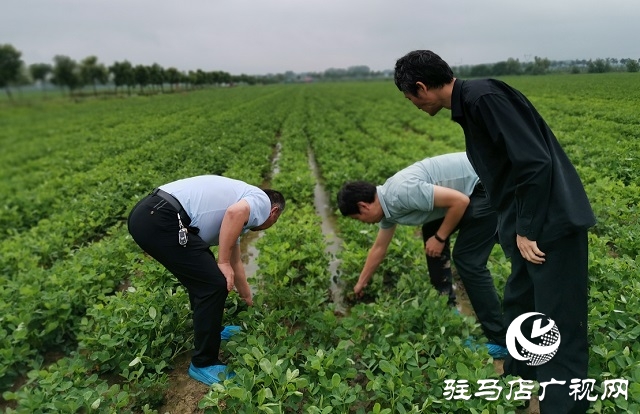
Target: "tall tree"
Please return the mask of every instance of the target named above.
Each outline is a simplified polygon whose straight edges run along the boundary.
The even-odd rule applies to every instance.
[[[29,65],[29,71],[31,76],[34,81],[39,81],[43,92],[44,95],[46,92],[43,84],[47,81],[47,76],[51,73],[53,68],[50,64],[42,63],[37,63]]]
[[[9,87],[11,84],[19,81],[21,73],[21,69],[23,62],[20,58],[22,53],[9,44],[4,44],[0,46],[0,88],[5,88],[6,92],[10,99],[12,99],[12,95]]]
[[[129,96],[131,93],[131,88],[135,83],[134,75],[133,71],[133,67],[130,62],[126,60],[122,62],[114,62],[114,64],[108,68],[109,72],[112,73],[115,87],[117,94],[117,88],[123,86],[127,85]]]
[[[534,60],[533,64],[529,68],[530,74],[537,75],[541,75],[547,73],[550,66],[550,62],[548,58],[544,58],[536,56],[534,56]]]
[[[76,61],[66,56],[60,55],[56,55],[54,58],[53,74],[52,83],[61,87],[62,88],[67,87],[71,96],[74,90],[80,87],[82,83],[79,67]]]
[[[636,72],[640,71],[640,65],[639,60],[629,59],[628,59],[625,64],[628,72]]]
[[[149,67],[142,65],[136,65],[133,70],[135,82],[139,85],[142,94],[144,87],[149,84]]]
[[[180,72],[175,67],[171,67],[167,69],[166,69],[165,73],[166,77],[166,81],[170,84],[171,90],[174,90],[175,86],[176,85],[180,82],[181,78],[182,77]]]
[[[163,85],[166,77],[165,70],[159,64],[155,63],[149,68],[149,80],[150,84],[154,85],[159,86],[163,92]]]
[[[603,73],[610,72],[612,68],[611,65],[608,60],[606,60],[598,58],[594,61],[589,60],[587,67],[588,74],[589,73]]]
[[[96,56],[89,56],[82,61],[80,65],[80,72],[82,83],[83,85],[88,84],[93,85],[94,95],[97,96],[97,84],[99,83],[103,85],[107,83],[108,79],[108,72],[106,68],[103,64],[99,63]]]

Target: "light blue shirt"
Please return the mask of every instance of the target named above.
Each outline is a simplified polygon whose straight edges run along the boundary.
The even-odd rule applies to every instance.
[[[390,228],[397,224],[410,225],[422,225],[426,223],[444,217],[447,208],[434,207],[434,186],[447,187],[461,192],[468,196],[473,192],[475,186],[479,179],[464,152],[460,152],[428,158],[415,163],[392,176],[382,185],[377,187],[377,194],[385,217],[379,223],[380,228]]]
[[[215,175],[203,175],[175,181],[158,187],[175,197],[181,204],[191,219],[191,226],[196,227],[200,230],[198,234],[203,240],[213,246],[218,246],[222,220],[228,207],[244,199],[249,205],[250,209],[249,218],[241,233],[246,233],[250,229],[261,225],[268,219],[271,209],[271,201],[264,191],[259,188],[238,180]]]

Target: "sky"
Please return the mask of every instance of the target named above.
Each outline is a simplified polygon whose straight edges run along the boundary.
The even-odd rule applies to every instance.
[[[156,63],[165,68],[174,67],[180,70],[224,71],[233,74],[263,75],[287,72],[322,72],[328,69],[365,65],[374,71],[393,69],[396,60],[411,50],[431,49],[453,66],[493,63],[511,58],[526,62],[537,56],[554,60],[613,58],[640,58],[640,0],[288,0],[15,0],[3,2],[0,8],[0,44],[10,44],[22,53],[22,59],[27,65],[35,63],[52,63],[55,55],[64,55],[78,61],[92,55],[107,66],[126,59],[133,64],[151,65]]]

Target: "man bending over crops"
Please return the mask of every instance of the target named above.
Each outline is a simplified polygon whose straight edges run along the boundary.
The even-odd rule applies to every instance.
[[[588,399],[574,399],[570,388],[572,379],[586,379],[588,369],[587,315],[588,291],[588,246],[587,229],[595,224],[595,218],[579,176],[548,125],[525,96],[503,82],[492,79],[463,80],[454,78],[451,67],[436,54],[427,50],[418,50],[409,53],[395,63],[395,85],[417,108],[433,116],[443,108],[451,110],[452,120],[460,124],[464,132],[469,159],[487,190],[492,205],[499,214],[499,240],[512,265],[511,274],[505,286],[504,309],[507,324],[528,311],[542,313],[554,321],[562,337],[557,352],[550,361],[537,365],[508,356],[504,364],[505,373],[540,382],[564,381],[563,385],[555,384],[547,388],[540,402],[541,413],[585,413],[589,404]],[[533,332],[530,325],[521,332]]]
[[[281,193],[268,189],[264,190],[241,181],[214,175],[203,175],[175,181],[158,187],[136,205],[129,215],[128,223],[129,231],[138,245],[171,272],[188,291],[193,316],[194,332],[194,350],[188,374],[193,378],[208,385],[233,376],[219,359],[220,339],[227,339],[241,328],[235,326],[228,326],[222,329],[224,307],[228,292],[235,288],[248,305],[252,305],[252,294],[246,278],[240,254],[239,237],[250,230],[255,231],[267,229],[276,223],[285,206],[285,199]],[[219,245],[217,262],[209,247]]]
[[[461,152],[424,159],[398,172],[379,187],[367,182],[359,181],[345,183],[338,194],[338,205],[342,214],[366,223],[379,223],[379,231],[353,291],[360,298],[375,271],[384,258],[395,231],[397,224],[421,226],[431,284],[442,294],[448,296],[450,305],[455,303],[450,264],[450,236],[458,230],[457,240],[452,254],[455,264],[483,330],[489,340],[488,351],[495,358],[502,358],[506,355],[505,340],[506,329],[504,325],[500,301],[491,275],[486,266],[488,258],[496,241],[497,216],[491,208],[485,191],[465,154]]]

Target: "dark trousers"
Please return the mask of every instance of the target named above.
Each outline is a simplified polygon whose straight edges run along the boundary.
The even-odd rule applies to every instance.
[[[506,327],[502,311],[502,306],[495,287],[493,279],[486,265],[492,250],[497,241],[497,215],[490,206],[486,193],[481,186],[477,186],[470,198],[470,203],[456,229],[458,233],[453,253],[453,259],[470,301],[486,337],[492,342],[505,346]],[[442,293],[449,295],[450,301],[456,299],[452,287],[452,280],[450,264],[450,242],[448,237],[440,257],[426,257],[432,285]],[[436,233],[444,219],[440,219],[424,224],[422,228],[423,240],[425,241]]]
[[[193,365],[199,367],[222,364],[218,358],[221,339],[220,335],[225,302],[228,294],[226,280],[219,268],[209,245],[193,232],[188,233],[188,244],[184,247],[178,244],[178,226],[177,210],[157,195],[150,195],[141,200],[130,213],[128,221],[129,231],[136,243],[146,252],[171,272],[188,291],[193,316],[194,334],[194,349],[192,357]],[[189,226],[190,220],[183,209],[180,214],[184,226]]]
[[[587,379],[588,363],[587,317],[588,313],[588,242],[587,231],[583,230],[549,243],[538,243],[539,249],[546,254],[544,264],[538,265],[527,262],[517,250],[511,253],[512,272],[505,287],[504,301],[505,317],[507,324],[525,312],[537,312],[542,313],[555,321],[560,333],[560,345],[557,352],[550,361],[536,367],[526,365],[526,361],[517,361],[510,356],[505,359],[504,368],[505,373],[540,382],[547,382],[551,380],[566,381],[565,385],[548,385],[544,393],[544,399],[540,401],[541,414],[586,413],[589,403],[586,399],[574,401],[569,388],[572,379]],[[527,327],[523,325],[522,331],[526,333]]]

